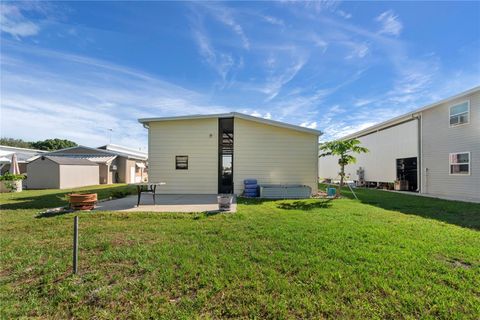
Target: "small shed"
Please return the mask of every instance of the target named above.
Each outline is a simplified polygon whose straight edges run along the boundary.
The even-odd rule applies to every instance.
[[[85,159],[65,157],[49,156],[41,156],[27,164],[27,170],[28,174],[27,181],[27,185],[29,189],[65,189],[99,184],[99,165],[91,161]]]

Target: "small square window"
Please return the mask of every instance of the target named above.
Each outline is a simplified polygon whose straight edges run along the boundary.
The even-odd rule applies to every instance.
[[[176,156],[175,158],[176,170],[188,170],[188,156]]]
[[[455,175],[469,175],[470,173],[470,153],[468,152],[465,152],[461,153],[451,153],[449,158],[450,170],[450,174]]]
[[[469,121],[469,114],[470,108],[469,101],[466,101],[459,104],[451,106],[449,110],[450,112],[450,118],[449,122],[451,127],[459,125],[468,123]]]

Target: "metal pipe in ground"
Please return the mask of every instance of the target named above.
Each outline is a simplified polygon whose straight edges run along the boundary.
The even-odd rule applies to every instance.
[[[78,272],[78,216],[75,216],[74,219],[74,228],[73,247],[73,274],[77,274]]]

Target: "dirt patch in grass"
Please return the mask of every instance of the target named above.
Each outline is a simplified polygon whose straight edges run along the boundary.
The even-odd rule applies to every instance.
[[[456,258],[451,258],[440,255],[436,257],[438,258],[437,259],[443,262],[449,266],[453,268],[471,269],[474,265],[472,263]]]

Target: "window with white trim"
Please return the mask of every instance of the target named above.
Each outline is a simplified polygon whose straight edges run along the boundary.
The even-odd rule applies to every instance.
[[[469,117],[470,105],[469,101],[466,101],[459,104],[451,106],[450,109],[450,118],[449,122],[451,127],[459,125],[468,123],[469,121]]]
[[[463,152],[461,153],[450,153],[449,159],[450,169],[450,174],[455,175],[466,175],[470,174],[470,152]]]

